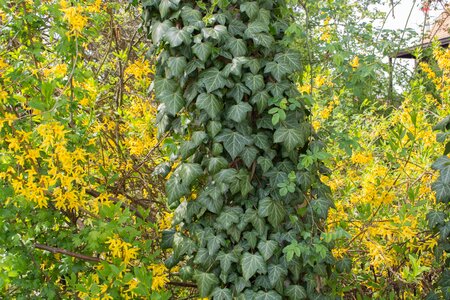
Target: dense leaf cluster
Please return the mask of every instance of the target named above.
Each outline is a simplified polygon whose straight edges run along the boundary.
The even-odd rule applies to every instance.
[[[436,201],[443,203],[443,210],[434,210],[428,213],[427,218],[430,229],[431,229],[439,233],[439,244],[436,251],[438,256],[450,253],[450,168],[450,159],[448,156],[449,148],[450,144],[447,143],[445,147],[445,154],[436,160],[432,167],[440,173],[439,177],[433,184],[433,190],[436,192]],[[442,299],[446,299],[450,298],[450,260],[447,258],[442,275],[438,283],[437,293],[433,293],[427,298],[432,299],[439,299],[438,295],[442,295]],[[440,131],[437,136],[437,142],[446,143],[450,130],[450,115],[436,125],[433,129]]]
[[[179,273],[186,279],[195,279],[201,296],[211,296],[215,299],[292,299],[317,298],[326,292],[325,282],[329,266],[333,261],[327,244],[319,239],[320,227],[332,204],[328,188],[319,179],[321,166],[319,160],[305,165],[300,158],[301,154],[323,148],[319,142],[314,141],[306,107],[295,85],[289,76],[301,68],[299,54],[284,47],[283,39],[287,24],[284,17],[288,12],[285,1],[247,1],[233,0],[207,1],[143,0],[144,20],[158,57],[154,88],[157,100],[161,102],[158,114],[159,134],[169,131],[187,137],[179,147],[178,155],[181,161],[171,175],[166,187],[169,206],[175,210],[174,223],[179,229],[163,233],[163,246],[173,248],[173,256],[166,262],[170,267],[180,262],[184,264]],[[274,119],[269,110],[283,106],[283,118]],[[280,106],[281,101],[291,105]]]

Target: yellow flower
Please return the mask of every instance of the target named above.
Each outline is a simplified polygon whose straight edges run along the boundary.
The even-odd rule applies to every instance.
[[[63,0],[64,1],[60,1],[61,11],[64,12],[63,20],[67,21],[70,27],[69,35],[79,36],[84,28],[86,27],[88,20],[89,19],[82,14],[84,9],[80,5],[76,6],[68,6],[67,2]]]
[[[351,67],[355,69],[356,68],[359,66],[359,57],[357,56],[356,55],[350,63],[349,63]]]
[[[162,231],[168,229],[170,229],[172,226],[173,213],[165,212],[162,218],[160,218],[158,226],[159,230]]]
[[[353,163],[360,164],[366,164],[372,161],[373,159],[372,154],[370,153],[366,154],[360,153],[353,153],[351,160]]]

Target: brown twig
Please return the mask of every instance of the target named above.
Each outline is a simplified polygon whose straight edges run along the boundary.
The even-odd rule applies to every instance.
[[[94,262],[101,262],[102,260],[101,258],[95,257],[85,255],[69,251],[65,249],[59,248],[54,247],[37,243],[34,243],[34,248],[51,252],[52,253],[58,253],[66,255],[77,258],[82,260]]]

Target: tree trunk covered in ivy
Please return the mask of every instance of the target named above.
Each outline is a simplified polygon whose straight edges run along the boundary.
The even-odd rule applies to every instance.
[[[307,108],[290,76],[301,68],[299,54],[287,48],[283,41],[289,10],[285,1],[250,1],[228,0],[209,1],[143,0],[144,20],[158,58],[154,89],[156,98],[160,103],[158,118],[160,134],[170,132],[185,137],[177,152],[180,161],[167,182],[166,189],[169,207],[175,209],[174,224],[179,229],[165,232],[162,246],[173,248],[173,255],[166,263],[170,267],[180,263],[182,267],[180,273],[185,280],[195,280],[201,297],[211,296],[215,299],[315,299],[326,293],[326,279],[333,260],[327,243],[319,238],[323,221],[331,204],[329,188],[322,184],[319,177],[321,144],[313,139]]]

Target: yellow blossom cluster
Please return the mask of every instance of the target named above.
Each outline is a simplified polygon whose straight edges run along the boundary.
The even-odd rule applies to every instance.
[[[61,11],[65,14],[63,18],[69,24],[70,30],[68,33],[69,36],[79,36],[88,23],[88,19],[83,13],[86,9],[80,5],[72,6],[65,0],[60,0]]]
[[[110,245],[108,247],[111,253],[112,257],[122,259],[125,265],[127,265],[133,260],[137,259],[139,248],[133,247],[130,243],[123,241],[116,233],[114,236],[109,238],[106,242],[106,244]]]
[[[168,271],[167,267],[163,264],[154,264],[149,267],[152,271],[152,287],[151,285],[152,290],[158,291],[162,289],[169,280],[168,277]]]

